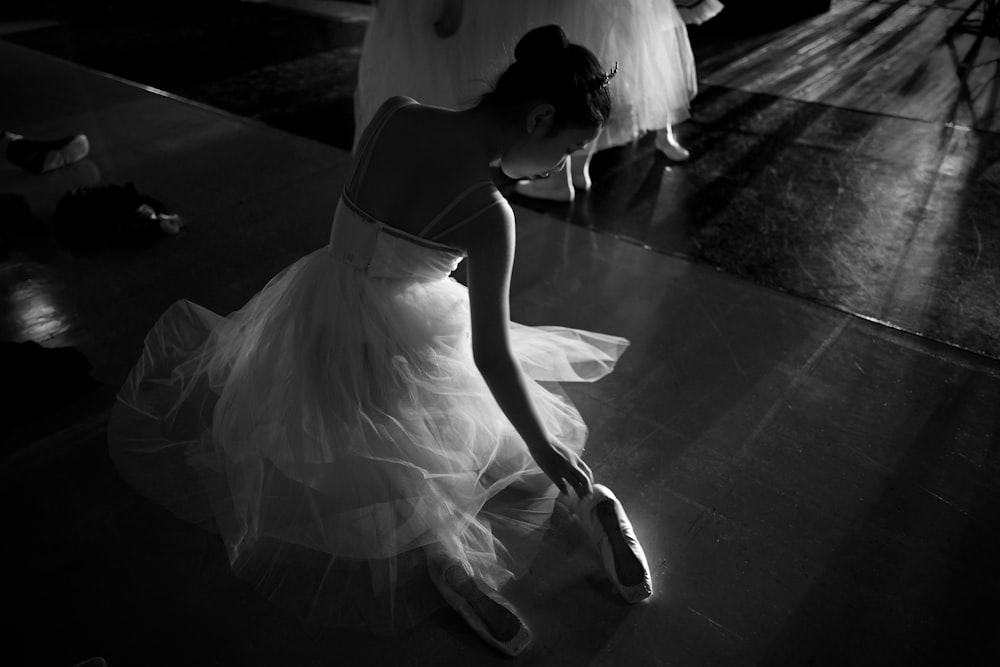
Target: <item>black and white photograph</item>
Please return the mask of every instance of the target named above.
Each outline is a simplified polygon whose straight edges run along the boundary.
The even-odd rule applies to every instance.
[[[12,644],[0,664],[13,667],[988,667],[1000,665],[1000,0],[3,0],[0,14],[0,478],[5,625]]]

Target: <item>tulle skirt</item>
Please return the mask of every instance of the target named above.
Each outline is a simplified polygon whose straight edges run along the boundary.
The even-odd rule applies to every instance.
[[[224,317],[184,300],[172,305],[148,334],[142,355],[119,394],[109,428],[110,454],[125,478],[141,492],[185,519],[221,535],[234,570],[267,598],[316,623],[388,633],[409,627],[442,604],[426,579],[425,554],[428,548],[445,552],[497,589],[527,563],[557,494],[495,402],[472,360],[467,289],[452,279],[375,279],[337,260],[325,249],[307,255],[277,276],[240,310]],[[511,326],[513,352],[530,381],[529,391],[549,435],[580,452],[586,440],[586,425],[557,382],[595,380],[610,372],[628,342],[617,337],[557,327]]]
[[[454,38],[444,39],[437,37],[434,31],[434,22],[439,18],[442,2],[438,0],[380,0],[364,37],[354,98],[355,128],[355,145],[375,113],[386,100],[394,96],[406,96],[428,105],[457,109],[465,100],[464,94],[470,92],[460,90],[455,67],[465,56],[462,50],[465,44]]]
[[[495,0],[488,2],[467,2],[463,26],[468,55],[459,64],[461,89],[483,92],[513,60],[515,47],[521,36],[534,27],[554,23],[562,26],[570,41],[588,47],[609,70],[617,64],[618,73],[610,82],[612,97],[612,116],[598,141],[598,149],[627,144],[645,132],[663,128],[690,118],[690,103],[697,91],[695,64],[685,25],[672,1],[658,0]]]
[[[516,42],[532,28],[553,23],[562,25],[570,40],[590,48],[608,69],[618,63],[618,73],[611,83],[613,114],[599,141],[598,148],[626,144],[645,132],[678,123],[690,117],[690,103],[698,90],[694,59],[684,21],[671,0],[478,0],[464,3],[463,18],[456,34],[446,38],[436,36],[433,25],[441,4],[430,0],[382,0],[364,42],[355,101],[357,138],[380,104],[393,95],[407,95],[422,103],[458,109],[472,107],[513,61]]]

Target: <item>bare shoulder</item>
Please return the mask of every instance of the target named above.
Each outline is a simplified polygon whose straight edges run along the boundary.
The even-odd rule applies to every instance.
[[[505,199],[496,194],[495,203],[485,208],[471,220],[451,234],[448,242],[468,252],[470,260],[489,255],[503,257],[513,253],[515,238],[515,219],[513,211]]]
[[[396,95],[390,97],[383,103],[383,107],[418,107],[421,105],[414,99],[407,96]]]
[[[396,114],[407,118],[430,119],[447,116],[454,113],[452,110],[420,103],[419,101],[407,96],[394,96],[387,99],[382,105],[387,108],[397,108]]]
[[[454,134],[451,117],[454,112],[450,110],[422,104],[411,98],[403,96],[394,96],[384,103],[383,108],[394,109],[392,121],[386,131],[398,141],[402,140],[412,147],[422,147],[425,152],[440,154],[447,150],[455,151],[447,144]]]

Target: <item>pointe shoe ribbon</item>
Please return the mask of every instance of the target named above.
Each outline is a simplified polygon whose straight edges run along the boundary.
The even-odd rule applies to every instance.
[[[647,598],[652,594],[651,578],[646,557],[621,503],[609,488],[600,484],[594,484],[592,493],[578,500],[576,507],[576,513],[585,530],[600,553],[605,572],[625,600],[630,603],[635,603]],[[618,530],[627,547],[642,567],[642,579],[637,583],[629,585],[624,584],[619,580],[609,539],[596,510],[603,503],[611,503]]]
[[[485,642],[497,650],[509,656],[517,656],[530,644],[532,637],[530,630],[509,602],[491,590],[478,587],[481,592],[497,604],[507,609],[519,621],[519,630],[510,640],[502,641],[492,635],[482,619],[475,611],[467,600],[449,584],[445,575],[445,569],[452,567],[463,568],[459,562],[452,562],[445,565],[430,563],[428,568],[432,581],[450,607],[456,611],[473,631]]]

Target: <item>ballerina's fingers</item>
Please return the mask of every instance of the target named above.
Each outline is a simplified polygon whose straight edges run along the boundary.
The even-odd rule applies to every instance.
[[[563,494],[567,494],[571,488],[579,496],[587,495],[591,491],[593,482],[593,475],[589,468],[575,452],[558,443],[552,443],[550,446],[532,453],[538,465]]]
[[[568,480],[579,497],[585,496],[591,493],[594,481],[593,474],[588,465],[580,458],[576,457],[576,466],[574,466],[574,475]]]

